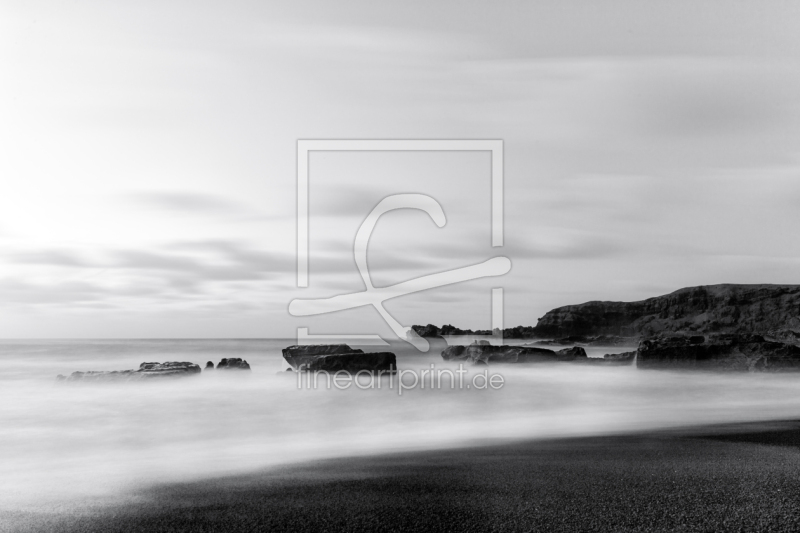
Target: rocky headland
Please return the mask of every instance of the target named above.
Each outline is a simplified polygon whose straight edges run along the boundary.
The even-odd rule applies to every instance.
[[[501,331],[481,331],[465,330],[451,326],[413,326],[414,332],[423,337],[458,335],[501,335],[506,339],[533,339],[531,343],[521,346],[451,346],[441,353],[443,358],[452,359],[456,355],[472,363],[558,361],[557,351],[540,348],[546,346],[636,346],[638,350],[586,359],[593,364],[623,365],[635,363],[638,369],[708,369],[751,372],[800,370],[800,285],[746,285],[722,284],[684,288],[669,294],[634,302],[597,301],[560,307],[547,312],[533,327],[519,326]]]
[[[760,334],[770,339],[793,343],[800,342],[800,285],[751,285],[722,284],[683,288],[669,294],[634,302],[594,301],[552,309],[540,318],[535,326],[518,326],[502,330],[503,339],[538,339],[554,344],[627,345],[663,332],[704,334],[709,333],[737,333],[746,332]],[[429,324],[425,326],[415,325],[411,327],[421,337],[431,337],[453,335],[492,335],[493,331],[461,329],[451,325],[437,326]]]
[[[800,339],[800,285],[745,285],[724,284],[684,288],[669,294],[635,302],[595,301],[553,309],[540,318],[534,330],[536,336],[542,338],[559,338],[571,336],[610,336],[647,338],[662,333],[709,334],[714,333],[754,333],[776,340],[793,343]]]

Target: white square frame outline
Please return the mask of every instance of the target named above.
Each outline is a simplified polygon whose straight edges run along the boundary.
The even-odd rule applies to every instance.
[[[309,273],[308,263],[309,257],[309,212],[308,208],[309,188],[309,152],[314,151],[491,151],[491,205],[492,247],[503,247],[503,178],[503,140],[444,139],[440,140],[364,140],[322,139],[308,140],[297,140],[297,287],[307,289]]]

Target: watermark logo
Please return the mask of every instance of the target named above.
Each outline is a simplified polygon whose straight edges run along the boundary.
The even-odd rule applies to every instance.
[[[398,209],[416,209],[426,212],[438,227],[443,227],[446,222],[444,211],[439,201],[425,194],[395,194],[386,197],[368,213],[357,233],[354,244],[354,254],[357,267],[366,288],[364,291],[319,299],[294,299],[289,306],[289,313],[297,317],[317,315],[372,305],[399,339],[405,340],[421,351],[427,351],[429,346],[426,340],[418,336],[411,328],[402,325],[382,306],[386,300],[425,290],[492,276],[501,276],[510,271],[511,263],[506,256],[497,256],[481,263],[421,277],[385,287],[374,287],[367,264],[367,250],[370,237],[380,217],[387,212]],[[309,152],[315,150],[342,151],[462,151],[489,150],[492,155],[492,247],[503,247],[503,142],[498,140],[300,140],[298,144],[298,186],[297,287],[308,287],[309,280],[308,263],[308,230]],[[378,335],[310,335],[306,328],[298,328],[297,344],[311,344],[322,339],[357,344],[387,344]],[[492,330],[502,332],[502,288],[494,288],[492,292]]]
[[[400,397],[404,391],[415,389],[447,389],[449,384],[449,389],[499,390],[504,386],[505,380],[502,374],[492,373],[486,368],[481,372],[471,374],[459,363],[457,370],[437,368],[432,363],[430,369],[411,369],[391,371],[376,371],[362,370],[354,374],[344,370],[331,373],[324,371],[297,373],[297,389],[330,389],[346,390],[352,387],[360,390],[381,389],[396,390]]]

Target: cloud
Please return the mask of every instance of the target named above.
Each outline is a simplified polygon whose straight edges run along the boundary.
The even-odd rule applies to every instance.
[[[89,267],[94,266],[91,261],[74,251],[55,249],[57,250],[43,250],[23,251],[9,252],[2,255],[2,259],[8,263],[32,265],[44,265],[74,267]]]
[[[191,192],[174,191],[172,192],[136,192],[123,195],[122,199],[126,202],[145,207],[175,212],[250,216],[257,215],[263,218],[267,218],[263,212],[255,210],[251,205],[217,195]]]
[[[295,271],[295,259],[290,255],[264,251],[237,240],[208,240],[204,241],[180,241],[151,247],[147,249],[127,248],[96,250],[90,255],[80,250],[54,249],[41,249],[34,251],[16,250],[8,251],[0,257],[7,265],[33,266],[50,268],[33,273],[28,267],[21,270],[7,269],[0,283],[0,297],[5,303],[36,304],[83,304],[87,302],[106,302],[110,305],[132,299],[151,303],[178,302],[190,297],[194,302],[211,301],[250,302],[277,280],[282,280]],[[64,275],[63,268],[80,268],[84,273]]]
[[[59,304],[89,302],[96,302],[102,300],[104,296],[103,292],[98,286],[83,282],[69,282],[49,284],[35,283],[12,279],[0,280],[0,301],[4,305],[19,303],[30,304]]]

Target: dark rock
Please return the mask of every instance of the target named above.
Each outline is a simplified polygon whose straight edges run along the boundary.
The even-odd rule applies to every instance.
[[[672,334],[658,336],[641,342],[636,354],[636,367],[642,369],[672,369],[717,370],[747,372],[767,372],[800,371],[800,347],[790,344],[766,340],[763,336],[752,334],[722,334],[705,336]]]
[[[454,346],[449,346],[442,351],[441,355],[444,360],[466,360],[466,355],[465,351],[467,346],[459,345],[452,345]]]
[[[322,344],[318,345],[293,345],[283,349],[282,352],[284,358],[293,368],[297,369],[304,365],[309,365],[318,357],[324,355],[355,353],[364,353],[362,349],[352,348],[345,344]]]
[[[579,335],[574,335],[557,339],[541,340],[526,344],[523,346],[567,346],[574,345],[597,346],[637,346],[639,341],[639,337],[623,337],[612,335],[589,336]]]
[[[201,372],[200,367],[194,363],[186,362],[167,362],[163,363],[151,362],[141,363],[139,370],[74,372],[68,377],[59,376],[56,380],[70,382],[123,382],[147,380],[151,379],[172,377],[174,378],[194,375]]]
[[[586,344],[589,346],[627,346],[636,347],[639,341],[639,337],[624,337],[613,335],[602,335],[595,337],[588,337]]]
[[[647,338],[664,332],[678,332],[686,334],[729,333],[751,332],[766,335],[774,339],[794,342],[800,335],[800,285],[739,285],[726,284],[685,288],[670,294],[636,302],[605,302],[597,301],[561,307],[550,311],[540,318],[533,332],[540,338],[561,338],[571,336],[591,336],[606,335]]]
[[[240,358],[223,358],[217,366],[217,370],[245,370],[249,371],[251,370],[250,366],[247,361]]]
[[[332,373],[339,371],[354,373],[362,371],[396,371],[397,366],[395,353],[383,352],[366,353],[359,349],[352,348],[345,344],[338,345],[326,345],[290,346],[282,350],[284,359],[297,371],[324,371]]]
[[[790,329],[773,329],[765,332],[765,337],[770,340],[800,345],[800,332]]]
[[[533,327],[519,326],[502,330],[479,330],[461,329],[448,324],[444,325],[440,328],[431,324],[425,326],[415,325],[411,327],[418,336],[431,338],[445,336],[462,336],[466,335],[485,336],[502,336],[502,338],[515,339],[525,339],[534,337]]]
[[[205,369],[206,371],[210,370],[214,370],[215,367],[214,366],[213,362],[209,361],[206,364]]]
[[[563,346],[579,344],[588,344],[588,338],[584,336],[570,336],[558,339],[551,339],[541,340],[526,344],[523,346]]]
[[[581,357],[586,358],[586,352],[580,347],[567,349],[557,352],[548,349],[524,346],[491,345],[487,343],[476,343],[466,346],[449,346],[441,353],[443,360],[459,360],[474,364],[540,363],[545,362],[574,361]]]
[[[621,366],[626,365],[631,365],[635,361],[637,352],[635,351],[632,351],[615,354],[605,354],[602,359],[609,364],[616,364]]]
[[[413,325],[411,328],[418,336],[426,338],[438,337],[441,336],[439,328],[431,324],[426,325],[428,326]]]
[[[583,347],[576,347],[565,349],[560,350],[556,352],[559,361],[574,361],[581,358],[585,359],[588,357]]]

